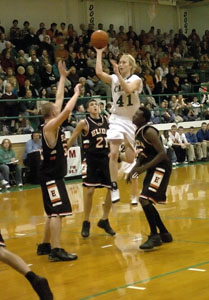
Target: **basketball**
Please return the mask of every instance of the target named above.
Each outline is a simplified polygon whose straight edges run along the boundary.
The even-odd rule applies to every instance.
[[[98,49],[101,49],[105,47],[108,43],[108,35],[105,31],[101,30],[98,30],[94,32],[93,33],[91,36],[91,42],[92,46]]]

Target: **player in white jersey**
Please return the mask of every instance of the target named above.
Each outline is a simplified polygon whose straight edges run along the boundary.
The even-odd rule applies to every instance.
[[[102,52],[106,49],[95,49],[97,53],[96,66],[96,73],[101,80],[111,85],[112,91],[113,104],[109,121],[109,129],[107,132],[107,139],[110,144],[110,159],[109,164],[112,187],[111,196],[113,204],[121,199],[117,185],[118,162],[119,152],[119,147],[123,141],[125,144],[125,154],[120,155],[120,159],[129,163],[133,163],[135,156],[134,143],[135,131],[135,127],[132,122],[132,117],[140,105],[139,94],[142,90],[142,80],[138,76],[133,74],[136,65],[135,60],[130,54],[123,54],[120,59],[117,65],[115,61],[111,61],[115,74],[111,75],[103,72],[102,63]]]

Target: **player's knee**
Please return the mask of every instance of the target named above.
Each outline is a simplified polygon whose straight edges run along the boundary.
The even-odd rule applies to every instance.
[[[140,196],[139,201],[142,207],[146,206],[150,204],[150,201],[148,199],[142,198]]]
[[[1,246],[0,247],[0,261],[4,261],[5,255],[5,248]]]
[[[117,152],[119,151],[111,151],[110,156],[110,160],[115,161],[117,162],[119,153]]]
[[[133,157],[129,155],[130,156],[126,156],[126,162],[129,163],[133,163],[134,161],[135,156],[133,154]]]

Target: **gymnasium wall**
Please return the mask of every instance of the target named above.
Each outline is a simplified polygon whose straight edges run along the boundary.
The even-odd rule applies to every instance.
[[[114,23],[117,32],[119,26],[124,25],[126,31],[129,25],[133,25],[135,31],[140,32],[141,29],[149,30],[152,25],[162,30],[162,32],[169,31],[169,29],[173,29],[176,31],[179,27],[183,27],[185,25],[184,14],[186,10],[187,16],[187,25],[190,33],[192,28],[196,28],[198,32],[202,35],[208,25],[208,18],[209,4],[202,6],[191,5],[184,8],[178,9],[174,6],[160,5],[154,0],[88,0],[52,0],[17,0],[1,0],[0,20],[0,24],[7,28],[10,28],[13,19],[18,19],[21,28],[23,23],[27,19],[31,24],[31,26],[37,28],[38,24],[43,20],[48,28],[52,22],[61,23],[61,22],[72,23],[79,33],[79,26],[81,23],[88,24],[90,17],[89,6],[93,5],[92,13],[94,14],[95,28],[97,28],[97,24],[100,22],[104,24],[104,28],[107,29],[110,23]]]

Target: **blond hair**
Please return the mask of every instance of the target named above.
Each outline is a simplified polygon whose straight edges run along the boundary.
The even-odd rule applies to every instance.
[[[131,69],[131,74],[133,74],[137,66],[136,63],[135,59],[132,55],[127,53],[123,53],[120,58],[124,57],[128,58],[129,64],[130,64],[132,68]]]
[[[43,104],[41,107],[41,113],[44,119],[46,119],[50,117],[53,109],[53,103],[51,102],[50,102]]]

